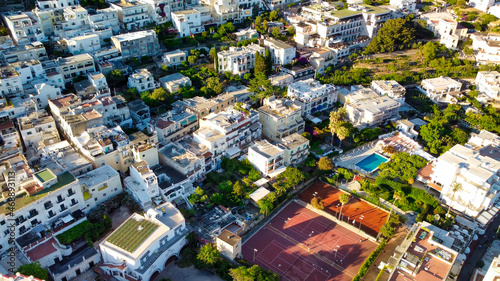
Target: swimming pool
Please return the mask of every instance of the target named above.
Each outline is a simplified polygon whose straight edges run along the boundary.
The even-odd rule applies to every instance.
[[[358,167],[367,172],[373,172],[377,169],[380,164],[389,161],[389,159],[380,155],[376,153],[373,153],[356,164]]]

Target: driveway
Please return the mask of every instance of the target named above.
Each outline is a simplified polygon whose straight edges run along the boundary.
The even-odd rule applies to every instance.
[[[169,279],[173,281],[198,280],[209,281],[223,281],[218,276],[210,272],[206,271],[201,271],[196,269],[192,266],[187,268],[179,268],[175,263],[171,262],[155,279],[154,281],[159,281],[163,279]]]

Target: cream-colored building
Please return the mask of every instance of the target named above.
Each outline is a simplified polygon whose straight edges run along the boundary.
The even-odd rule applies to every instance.
[[[57,60],[59,64],[59,68],[60,72],[63,76],[65,83],[72,82],[73,78],[78,77],[76,76],[82,75],[86,76],[89,72],[96,72],[96,70],[93,58],[89,54],[85,53],[86,54],[82,54],[64,58],[58,58]]]
[[[224,229],[221,233],[216,239],[217,248],[220,253],[226,257],[232,260],[242,256],[241,251],[241,237],[237,235],[226,229]]]
[[[305,160],[309,154],[309,140],[297,133],[290,134],[292,135],[284,137],[278,145],[279,147],[283,149],[284,153],[284,166],[296,166]]]
[[[284,161],[284,150],[279,147],[279,146],[271,144],[268,140],[262,140],[260,141],[256,141],[252,146],[248,148],[248,159],[253,166],[262,174],[266,176],[271,178],[275,177],[279,174],[285,170]]]
[[[258,109],[260,122],[263,126],[263,135],[275,141],[279,141],[284,137],[296,132],[300,134],[304,132],[305,122],[300,114],[302,110],[300,106],[287,99],[279,99],[275,97],[272,97],[264,99],[264,105]]]

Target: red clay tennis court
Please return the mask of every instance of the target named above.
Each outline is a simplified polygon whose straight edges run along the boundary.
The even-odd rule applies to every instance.
[[[388,212],[351,195],[349,202],[345,204],[342,210],[343,220],[358,228],[359,228],[361,222],[361,230],[374,237],[377,236],[382,226],[387,220]],[[340,210],[340,195],[346,192],[323,182],[318,181],[314,183],[299,195],[299,199],[305,202],[310,203],[315,193],[317,197],[322,199],[325,207],[324,211],[337,217]]]
[[[291,202],[272,219],[272,220],[245,242],[242,248],[244,258],[251,263],[257,264],[262,267],[273,271],[281,275],[283,280],[296,280],[300,281],[307,280],[323,281],[328,280],[351,280],[356,274],[364,261],[372,251],[376,248],[377,244],[304,207],[296,202]]]

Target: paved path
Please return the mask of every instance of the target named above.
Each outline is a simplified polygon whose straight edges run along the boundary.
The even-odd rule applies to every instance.
[[[489,227],[479,241],[478,245],[480,245],[483,247],[478,247],[474,249],[471,249],[471,255],[467,259],[458,277],[458,281],[470,280],[472,276],[474,268],[476,267],[476,263],[480,260],[488,248],[489,243],[487,243],[488,240],[492,241],[492,239],[496,234],[497,229],[500,224],[500,215],[494,221],[490,223]]]

